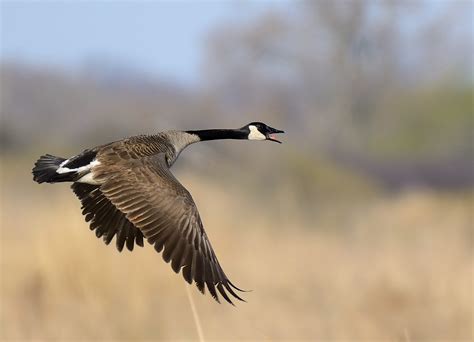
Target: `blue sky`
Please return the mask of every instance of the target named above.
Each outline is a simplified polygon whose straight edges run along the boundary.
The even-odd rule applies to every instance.
[[[248,20],[274,6],[283,4],[270,1],[133,1],[84,1],[78,2],[56,1],[1,1],[1,60],[15,60],[32,64],[56,66],[66,69],[74,69],[82,66],[87,60],[94,59],[110,60],[156,76],[165,77],[185,82],[194,82],[199,79],[199,71],[205,46],[205,39],[209,31],[231,20]]]

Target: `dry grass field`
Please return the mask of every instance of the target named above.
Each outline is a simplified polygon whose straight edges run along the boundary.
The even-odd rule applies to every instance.
[[[399,341],[436,340],[471,340],[473,323],[472,273],[474,264],[473,253],[472,194],[442,194],[421,190],[377,197],[357,203],[357,210],[336,206],[326,209],[311,223],[297,211],[298,204],[285,199],[285,192],[273,205],[258,207],[255,194],[245,190],[229,192],[211,183],[185,175],[180,177],[192,192],[215,250],[227,274],[236,285],[253,291],[243,294],[248,303],[237,303],[236,307],[215,303],[210,296],[202,296],[194,286],[191,290],[202,325],[205,340],[376,340]],[[182,276],[174,274],[149,245],[134,251],[118,253],[114,246],[106,246],[90,232],[80,213],[80,204],[66,185],[34,185],[25,165],[10,163],[11,167],[3,170],[1,204],[1,315],[0,340],[197,340],[197,335]],[[272,213],[286,211],[287,205],[293,209],[272,221]]]

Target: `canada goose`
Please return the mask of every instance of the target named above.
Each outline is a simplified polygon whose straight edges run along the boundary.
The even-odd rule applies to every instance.
[[[91,229],[108,244],[116,235],[116,247],[120,252],[125,245],[131,252],[136,244],[143,247],[143,238],[153,245],[157,253],[163,251],[163,258],[167,263],[171,261],[171,267],[177,274],[181,269],[184,278],[190,285],[194,281],[200,291],[204,294],[206,285],[213,298],[219,302],[216,288],[226,301],[233,304],[226,291],[239,300],[243,300],[232,289],[243,291],[232,284],[223,271],[212,248],[203,226],[199,213],[191,195],[171,173],[170,169],[182,150],[189,145],[201,141],[221,139],[266,140],[282,143],[275,138],[274,134],[283,132],[260,122],[253,122],[239,129],[217,129],[186,131],[167,131],[152,135],[139,135],[89,149],[68,159],[47,154],[40,157],[32,171],[34,181],[40,183],[73,182],[72,189],[82,203],[82,212]]]

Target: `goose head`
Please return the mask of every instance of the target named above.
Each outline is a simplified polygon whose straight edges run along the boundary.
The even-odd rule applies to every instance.
[[[240,129],[247,133],[247,140],[267,140],[276,142],[280,143],[282,142],[275,138],[275,134],[280,133],[284,133],[284,131],[273,128],[261,122],[253,122],[248,124]]]

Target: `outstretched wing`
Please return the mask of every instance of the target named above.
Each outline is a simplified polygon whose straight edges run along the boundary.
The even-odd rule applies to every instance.
[[[93,185],[82,183],[73,183],[71,187],[76,195],[80,200],[82,204],[82,212],[85,217],[86,222],[90,222],[90,229],[95,231],[97,238],[102,237],[104,241],[107,245],[111,242],[114,236],[116,236],[116,246],[120,253],[126,244],[128,250],[132,251],[135,243],[143,248],[143,233],[138,229],[126,218],[124,214],[120,211],[111,203],[109,199],[104,196],[98,185]]]
[[[123,159],[108,163],[106,158],[98,157],[101,164],[94,168],[94,178],[101,183],[100,192],[136,227],[141,231],[149,243],[159,252],[163,251],[163,259],[167,262],[171,262],[172,269],[178,274],[181,269],[184,278],[190,284],[194,281],[200,291],[204,294],[206,286],[214,299],[219,301],[217,290],[227,302],[233,304],[227,292],[236,298],[242,300],[233,289],[242,291],[232,284],[223,271],[212,248],[209,240],[205,232],[196,206],[190,194],[171,173],[165,159],[165,155],[161,153],[156,155],[135,159]]]

